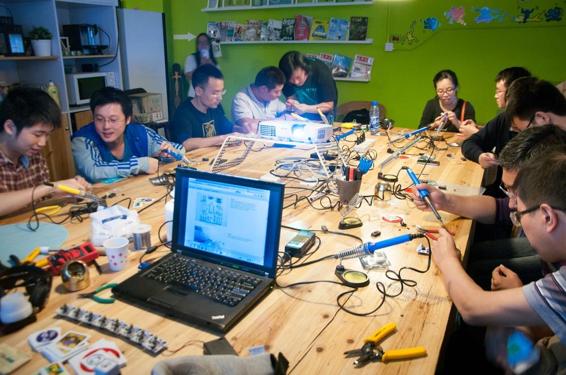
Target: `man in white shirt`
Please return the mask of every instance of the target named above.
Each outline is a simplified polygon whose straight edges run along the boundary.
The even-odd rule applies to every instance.
[[[285,81],[285,77],[282,71],[278,68],[273,66],[263,68],[256,76],[255,82],[239,91],[234,97],[232,105],[232,117],[235,124],[235,131],[243,133],[256,133],[259,121],[276,118],[286,110],[285,104],[279,100]]]

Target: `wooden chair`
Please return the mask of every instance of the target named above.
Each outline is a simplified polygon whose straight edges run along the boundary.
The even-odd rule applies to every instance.
[[[344,118],[345,115],[352,111],[364,109],[370,110],[371,105],[371,101],[350,101],[342,104],[338,106],[336,114],[337,120],[340,121]],[[382,121],[386,116],[386,109],[380,102],[379,106],[380,114],[380,120]]]

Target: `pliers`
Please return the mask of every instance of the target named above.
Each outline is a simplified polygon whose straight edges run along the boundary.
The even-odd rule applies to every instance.
[[[96,295],[104,290],[109,289],[110,289],[118,285],[117,283],[109,283],[101,286],[96,289],[92,292],[79,294],[79,298],[90,298],[99,303],[106,304],[110,304],[114,302],[116,300],[112,297],[108,298],[103,298]]]
[[[396,331],[396,323],[388,323],[379,329],[372,335],[364,339],[364,345],[359,349],[351,350],[344,352],[345,358],[358,357],[354,362],[354,367],[359,368],[365,366],[367,363],[380,361],[385,363],[391,361],[409,359],[423,357],[427,355],[426,349],[422,346],[384,351],[379,343]]]

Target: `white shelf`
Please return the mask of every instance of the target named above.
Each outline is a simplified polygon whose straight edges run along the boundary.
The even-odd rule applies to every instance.
[[[373,5],[374,0],[369,1],[354,1],[350,2],[330,3],[309,3],[287,4],[270,5],[254,6],[250,5],[244,6],[232,6],[212,8],[203,8],[201,12],[218,12],[229,11],[252,10],[264,10],[284,8],[296,8],[319,7],[351,6],[366,5]]]
[[[71,56],[73,55],[65,56],[63,58],[64,60],[79,59],[88,59],[107,58],[113,58],[114,56],[115,55],[106,54],[104,55],[87,55]]]
[[[87,106],[70,106],[68,113],[73,113],[85,111],[90,111],[90,106],[86,105]]]
[[[221,45],[227,45],[266,44],[373,44],[373,40],[372,38],[364,40],[290,40],[268,41],[228,41],[220,42]]]
[[[361,78],[342,77],[334,77],[334,80],[337,81],[343,81],[354,82],[369,83],[370,81],[369,79]]]

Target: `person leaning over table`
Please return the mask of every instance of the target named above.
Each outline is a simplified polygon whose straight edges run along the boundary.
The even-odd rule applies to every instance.
[[[49,136],[53,130],[61,126],[61,113],[59,107],[49,95],[40,89],[30,88],[17,88],[10,91],[0,104],[0,217],[23,208],[31,204],[32,199],[36,200],[55,193],[62,194],[58,189],[42,184],[50,180],[47,164],[41,152],[46,145]],[[84,190],[91,187],[82,177],[78,176],[71,179],[55,182],[54,185],[61,184]]]
[[[326,115],[335,113],[338,96],[336,84],[329,68],[319,60],[306,58],[299,51],[290,51],[283,55],[279,62],[279,67],[285,75],[287,81],[283,89],[283,93],[287,99],[286,104],[289,109],[310,120],[321,120],[319,111]]]
[[[274,119],[286,110],[285,104],[279,99],[285,82],[285,77],[282,71],[278,67],[270,66],[260,70],[256,76],[254,83],[249,85],[238,92],[235,96],[232,103],[232,118],[235,123],[235,129],[243,133],[256,133],[260,121]]]
[[[440,272],[448,293],[463,319],[469,324],[477,326],[488,326],[487,347],[493,349],[493,341],[500,341],[496,328],[521,326],[533,341],[541,340],[536,346],[541,352],[540,360],[528,372],[535,374],[543,373],[554,374],[566,371],[566,268],[566,175],[566,147],[559,146],[548,151],[539,158],[532,159],[519,171],[513,187],[516,210],[512,212],[513,219],[522,227],[530,243],[545,262],[555,265],[557,270],[536,281],[525,285],[514,275],[507,275],[513,282],[505,289],[484,292],[468,275],[461,264],[461,256],[451,235],[444,229],[439,229],[439,237],[432,245],[432,258]],[[505,341],[502,346],[503,352],[490,353],[501,364],[506,365]],[[466,353],[469,359],[472,353]]]
[[[510,141],[501,153],[501,164],[503,173],[501,189],[505,191],[505,198],[495,198],[491,196],[465,196],[443,192],[439,189],[422,183],[416,188],[428,190],[432,202],[438,210],[445,211],[460,216],[476,220],[480,223],[502,226],[511,224],[510,213],[516,209],[514,197],[510,190],[514,185],[516,176],[525,164],[531,160],[541,158],[551,147],[566,146],[566,132],[552,124],[525,130]],[[522,235],[518,238],[506,238],[498,240],[476,242],[469,252],[468,271],[476,283],[485,289],[490,289],[493,269],[499,266],[501,275],[505,275],[509,269],[514,269],[525,283],[537,279],[543,274],[539,258]],[[418,194],[411,190],[410,194],[418,208],[427,211],[428,207]]]
[[[72,150],[77,170],[90,181],[97,181],[108,178],[125,177],[142,173],[152,174],[157,172],[160,157],[171,159],[171,152],[184,154],[185,150],[182,145],[169,142],[154,131],[141,124],[132,123],[132,104],[127,95],[121,90],[111,87],[106,87],[93,93],[90,102],[90,108],[94,117],[94,121],[75,132],[72,139]]]
[[[496,75],[495,82],[495,99],[498,109],[502,111],[494,118],[487,122],[485,126],[478,130],[477,125],[473,120],[465,120],[463,125],[460,128],[460,132],[466,132],[468,135],[467,139],[463,142],[461,147],[463,155],[469,160],[476,162],[484,169],[497,165],[497,156],[506,144],[516,133],[511,130],[511,122],[505,111],[507,103],[506,99],[507,91],[512,83],[519,78],[531,76],[530,72],[524,68],[520,67],[510,67],[501,71]]]
[[[458,79],[455,73],[451,70],[446,69],[438,72],[433,79],[433,84],[436,91],[437,97],[429,100],[426,104],[420,121],[419,128],[425,127],[430,125],[433,129],[444,126],[443,130],[451,132],[458,132],[460,127],[464,121],[470,119],[475,121],[475,111],[471,103],[465,100],[458,98],[457,94],[459,88]]]
[[[174,141],[182,144],[188,150],[221,145],[229,134],[233,132],[233,124],[226,117],[221,104],[222,99],[225,94],[224,83],[224,78],[220,70],[211,65],[203,65],[196,69],[192,76],[192,80],[195,91],[195,97],[186,99],[176,110],[170,128],[171,137]]]

